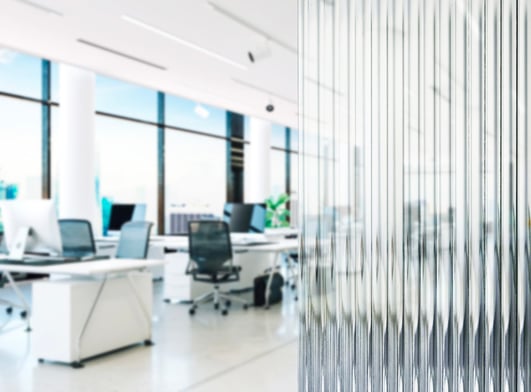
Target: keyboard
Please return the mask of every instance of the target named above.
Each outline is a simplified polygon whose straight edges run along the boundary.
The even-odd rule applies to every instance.
[[[109,260],[110,258],[110,256],[102,255],[93,255],[91,256],[84,256],[78,259],[80,261],[94,261]]]
[[[231,243],[235,246],[253,246],[270,244],[271,240],[267,238],[264,234],[254,233],[231,233]]]
[[[25,256],[23,260],[16,260],[5,258],[0,258],[0,264],[17,265],[47,266],[63,264],[68,263],[74,263],[87,261],[91,261],[108,260],[110,256],[85,256],[80,258],[59,256],[52,256],[34,255],[29,256]]]
[[[266,245],[275,244],[275,242],[268,241],[266,242],[251,242],[243,244],[246,246],[255,246]]]
[[[16,265],[20,265],[43,266],[48,266],[55,265],[64,264],[68,262],[74,262],[72,261],[65,261],[64,259],[58,260],[60,259],[44,259],[34,260],[36,259],[30,260],[26,259],[22,260],[16,260],[0,259],[0,264]]]
[[[23,258],[23,261],[30,262],[47,261],[54,262],[70,262],[78,260],[78,258],[71,256],[53,256],[47,255],[29,254],[25,254]]]

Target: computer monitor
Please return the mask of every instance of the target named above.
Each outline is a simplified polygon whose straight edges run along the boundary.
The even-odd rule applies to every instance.
[[[7,248],[11,257],[18,259],[22,258],[25,252],[40,253],[52,255],[56,256],[62,254],[62,244],[55,207],[51,200],[10,200],[0,202],[0,212],[2,216],[4,228],[4,237]]]
[[[265,231],[266,211],[266,205],[263,203],[226,203],[224,209],[223,218],[229,225],[230,231],[233,233],[262,233]]]
[[[108,231],[120,231],[123,224],[130,221],[141,221],[145,220],[146,210],[146,204],[112,204],[111,208]]]

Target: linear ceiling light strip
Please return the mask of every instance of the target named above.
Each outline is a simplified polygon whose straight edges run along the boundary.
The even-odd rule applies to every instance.
[[[31,1],[25,0],[17,0],[18,2],[23,4],[34,8],[44,12],[58,16],[63,16],[63,14],[59,11]]]
[[[164,30],[158,28],[132,17],[123,14],[122,18],[123,20],[142,28],[146,30],[176,42],[181,45],[192,49],[209,56],[215,59],[235,67],[243,70],[247,70],[247,67],[224,56],[210,50],[204,48],[196,44],[176,36]]]

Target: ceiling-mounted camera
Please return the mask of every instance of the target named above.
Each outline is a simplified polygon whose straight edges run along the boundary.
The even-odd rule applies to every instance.
[[[267,112],[273,112],[275,109],[274,105],[272,103],[268,103],[270,104],[266,105],[266,108],[265,108]]]
[[[254,63],[270,56],[271,56],[271,50],[269,42],[269,40],[265,40],[265,41],[256,46],[253,50],[249,50],[247,54],[249,59],[251,63]]]

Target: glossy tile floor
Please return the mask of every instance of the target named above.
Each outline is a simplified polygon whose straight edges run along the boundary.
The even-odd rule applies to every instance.
[[[297,305],[288,289],[283,304],[273,306],[269,311],[252,308],[246,311],[237,306],[224,318],[209,305],[202,306],[194,317],[188,316],[188,307],[184,305],[168,305],[163,303],[161,297],[163,282],[155,283],[153,335],[156,345],[152,347],[139,346],[86,362],[85,368],[76,370],[66,366],[50,364],[39,364],[31,351],[31,333],[24,332],[24,326],[16,314],[8,320],[4,312],[4,307],[0,304],[0,326],[9,321],[0,334],[0,392],[29,391],[114,391],[192,391],[197,392],[220,391],[265,391],[297,391],[298,324]],[[26,295],[31,296],[31,286],[27,284],[22,287]],[[0,298],[9,296],[9,290],[0,289]]]

